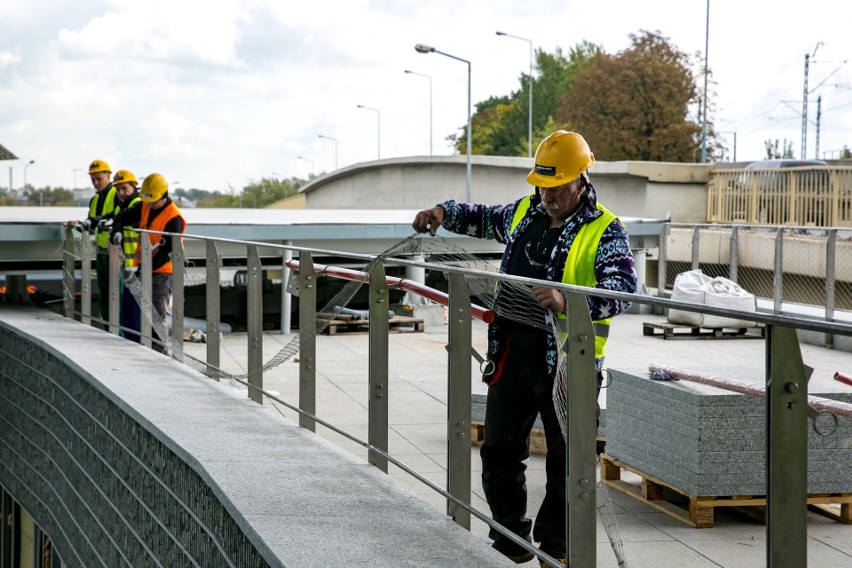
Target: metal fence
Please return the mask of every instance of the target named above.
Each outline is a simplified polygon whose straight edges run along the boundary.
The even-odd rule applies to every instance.
[[[852,167],[807,166],[794,168],[713,170],[708,186],[707,217],[708,222],[782,225],[801,225],[813,227],[852,227]]]
[[[469,279],[496,278],[532,286],[541,281],[401,258],[385,258],[254,242],[241,242],[246,247],[248,299],[249,396],[260,404],[266,396],[300,412],[300,425],[312,430],[320,423],[368,447],[370,462],[385,472],[390,461],[447,497],[447,512],[458,524],[470,528],[470,514],[495,527],[489,517],[469,506],[471,469],[469,440],[471,413],[471,308]],[[293,255],[299,259],[299,289],[300,331],[316,326],[316,275],[314,254],[369,262],[368,277],[370,319],[368,360],[369,371],[368,440],[360,440],[316,416],[316,334],[304,333],[299,340],[299,401],[285,401],[264,390],[261,348],[263,339],[260,249],[272,250],[283,259]],[[385,266],[392,264],[439,271],[449,274],[447,473],[446,489],[415,473],[388,453],[388,351],[387,302],[389,286]],[[766,326],[767,536],[767,567],[806,565],[807,431],[807,375],[799,349],[796,328],[829,334],[852,335],[852,325],[796,318],[775,313],[751,313],[648,296],[594,290],[595,295],[648,305],[755,321]],[[567,293],[569,307],[563,348],[568,355],[568,417],[567,486],[569,565],[596,566],[595,510],[595,457],[594,382],[594,333],[586,307],[586,288],[547,281],[546,285]],[[783,253],[786,233],[755,227],[755,256],[764,262],[754,267],[740,260],[743,256],[736,243],[742,239],[742,229],[702,226],[695,229],[666,225],[661,240],[660,282],[665,284],[680,262],[723,272],[734,280],[746,275],[746,268],[768,272],[753,282],[786,275]],[[215,246],[222,240],[183,234],[184,239],[198,238],[206,241],[208,330],[218,330],[218,257]],[[84,289],[84,314],[88,314],[85,301],[89,261],[84,243],[78,256],[71,241],[66,251],[66,278],[74,272],[74,259],[80,255]],[[218,366],[218,333],[209,333],[207,367],[212,371]],[[175,303],[181,300],[183,260],[175,262]],[[73,315],[74,280],[67,280],[65,313]],[[163,234],[174,239],[175,250],[180,250],[180,235]],[[825,241],[826,250],[837,246],[836,232],[833,239]],[[142,250],[142,268],[150,254],[149,246]],[[775,279],[772,290],[783,290]],[[821,275],[804,271],[812,279]],[[556,567],[551,557],[541,557]],[[172,319],[177,330],[179,317]]]

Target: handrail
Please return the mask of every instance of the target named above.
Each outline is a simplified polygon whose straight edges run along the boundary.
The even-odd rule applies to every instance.
[[[448,294],[427,286],[420,284],[409,279],[386,276],[388,286],[396,286],[403,290],[412,292],[445,306],[449,307],[449,298]],[[314,269],[317,273],[348,280],[369,283],[370,277],[365,272],[319,264],[314,264]],[[492,323],[497,316],[492,310],[471,303],[471,316],[485,323]],[[284,264],[293,270],[298,271],[300,262],[296,260],[289,260]]]

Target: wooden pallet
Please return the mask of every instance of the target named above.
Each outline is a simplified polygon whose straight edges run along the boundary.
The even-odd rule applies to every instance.
[[[369,319],[360,319],[344,316],[339,316],[330,321],[323,333],[327,335],[362,333],[369,333]],[[425,331],[425,324],[424,319],[401,316],[394,316],[388,320],[389,332],[421,332]]]
[[[643,327],[643,336],[661,336],[665,339],[759,339],[764,337],[764,325],[745,328],[712,328],[696,327],[684,324],[676,324],[668,322],[644,322]],[[760,333],[748,333],[750,330],[758,330]]]
[[[697,528],[711,528],[714,523],[714,508],[719,507],[731,507],[753,518],[763,521],[766,503],[766,496],[737,495],[733,496],[696,496],[629,466],[603,453],[600,458],[601,479],[606,485],[674,518],[690,526]],[[838,493],[836,494],[810,494],[807,498],[808,508],[845,524],[852,524],[852,493]],[[641,477],[641,485],[629,483],[621,479],[622,469]]]

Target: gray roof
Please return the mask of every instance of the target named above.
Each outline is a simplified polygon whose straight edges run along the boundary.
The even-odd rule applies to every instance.
[[[0,160],[14,160],[19,159],[15,155],[0,144]]]

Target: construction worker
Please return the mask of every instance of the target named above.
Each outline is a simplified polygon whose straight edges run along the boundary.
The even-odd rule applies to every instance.
[[[75,227],[81,230],[94,231],[97,246],[96,265],[96,279],[98,287],[98,307],[101,319],[108,323],[109,319],[109,258],[108,248],[110,232],[105,230],[97,230],[99,223],[102,219],[111,217],[115,209],[115,190],[110,180],[111,168],[104,160],[94,160],[89,167],[89,173],[91,181],[96,193],[90,200],[88,215],[83,221],[69,221],[66,225]]]
[[[532,286],[529,294],[513,299],[511,286],[497,286],[494,305],[503,306],[514,300],[524,314],[540,313],[532,323],[505,316],[502,309],[489,328],[488,359],[494,363],[494,369],[482,377],[489,386],[486,401],[484,442],[481,448],[483,489],[494,520],[528,541],[539,541],[541,550],[567,565],[566,520],[566,448],[552,394],[556,371],[558,342],[549,325],[553,318],[566,318],[567,295],[548,286]],[[534,166],[526,178],[536,191],[506,206],[460,203],[450,200],[416,214],[412,227],[419,233],[434,232],[441,226],[450,231],[498,241],[506,245],[499,271],[512,275],[630,293],[636,290],[637,276],[626,230],[616,216],[598,203],[595,190],[585,171],[594,164],[594,157],[585,139],[577,133],[558,130],[543,140],[537,149]],[[524,460],[529,457],[530,433],[540,412],[547,443],[545,496],[534,522],[528,518]],[[595,330],[595,354],[599,385],[610,319],[628,308],[630,303],[588,295],[586,299]],[[534,555],[492,528],[493,547],[518,564],[531,560]]]
[[[123,245],[125,228],[135,228],[168,233],[183,233],[186,227],[186,223],[180,212],[168,195],[168,185],[166,180],[160,173],[152,173],[143,180],[139,195],[140,201],[115,215],[111,230],[110,241],[118,245]],[[151,261],[152,279],[151,301],[153,305],[152,317],[158,325],[154,325],[154,338],[160,341],[154,343],[153,348],[159,352],[169,355],[169,341],[165,327],[166,317],[166,310],[171,292],[172,272],[172,237],[151,233],[146,235],[154,248]],[[156,331],[157,326],[164,330],[162,338]]]
[[[129,286],[124,284],[135,278],[139,263],[139,233],[133,230],[133,227],[125,227],[123,232],[122,251],[124,262],[121,284],[119,323],[123,329],[119,333],[129,340],[140,343],[141,313],[138,299],[134,297]],[[135,175],[129,170],[118,170],[114,175],[113,184],[115,188],[116,202],[113,218],[102,220],[99,224],[100,230],[108,230],[114,221],[114,216],[134,205],[141,202],[138,190],[138,181]]]

